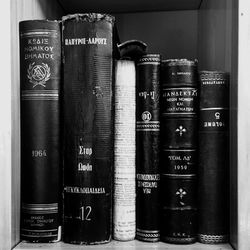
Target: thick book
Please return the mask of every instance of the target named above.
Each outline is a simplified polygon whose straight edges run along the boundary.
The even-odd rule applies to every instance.
[[[95,244],[109,242],[111,238],[111,217],[112,197],[111,193],[113,164],[113,92],[113,38],[114,18],[110,15],[95,13],[83,13],[63,17],[62,28],[63,67],[64,87],[63,89],[64,129],[64,233],[63,238],[65,242],[79,244]]]
[[[20,21],[20,67],[21,111],[21,239],[34,242],[52,242],[60,240],[61,234],[60,226],[61,222],[60,218],[61,184],[61,168],[62,164],[60,150],[61,141],[60,138],[60,103],[59,103],[61,83],[61,39],[60,24],[56,21],[38,20]]]
[[[116,62],[114,94],[115,98],[114,133],[114,189],[113,194],[114,198],[113,211],[113,235],[114,239],[123,241],[132,240],[135,238],[135,232],[136,228],[135,215],[136,190],[135,183],[136,162],[135,157],[136,147],[135,142],[136,138],[135,125],[135,117],[136,97],[135,93],[136,85],[136,78],[135,65],[134,61],[128,60],[119,60]]]
[[[161,106],[161,155],[160,159],[161,171],[161,216],[160,220],[161,224],[161,239],[166,242],[180,244],[186,244],[195,242],[197,237],[196,224],[197,226],[197,207],[196,202],[197,196],[196,192],[197,178],[197,146],[198,126],[197,122],[198,106],[198,84],[197,61],[193,61],[185,59],[171,59],[169,60],[163,60],[161,66],[161,95],[162,99]]]
[[[200,71],[200,78],[199,133],[199,163],[198,204],[199,211],[198,216],[198,240],[203,243],[224,243],[228,241],[229,229],[229,148],[229,76],[226,72],[210,71]]]
[[[160,238],[159,212],[160,212],[159,196],[160,172],[159,166],[160,146],[160,67],[161,59],[159,54],[146,54],[137,61],[136,88],[136,194],[136,238],[139,240],[153,242],[158,241]]]

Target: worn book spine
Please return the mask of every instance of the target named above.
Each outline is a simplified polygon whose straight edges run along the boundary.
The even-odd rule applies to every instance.
[[[136,61],[142,56],[146,54],[147,48],[147,44],[140,40],[129,40],[117,45],[121,58],[125,58]]]
[[[60,224],[61,224],[60,216],[61,184],[60,179],[61,175],[60,134],[60,106],[59,102],[61,82],[61,42],[60,25],[57,21],[37,20],[30,21],[22,21],[19,26],[20,36],[20,67],[21,111],[21,239],[33,242],[52,242],[59,241],[61,236]]]
[[[159,187],[160,177],[159,161],[160,151],[160,54],[146,54],[139,59],[137,63],[136,96],[136,188],[137,192],[136,199],[136,238],[140,240],[152,242],[158,241],[160,237],[159,212],[160,213]]]
[[[112,54],[114,18],[110,15],[95,13],[87,13],[64,16],[62,21],[64,81],[64,101],[63,105],[64,111],[64,223],[64,241],[68,243],[83,244],[97,244],[109,242],[111,238],[111,217],[112,197],[111,193],[113,165],[113,109],[112,105],[113,99],[112,89],[113,83],[113,61]]]
[[[135,89],[136,85],[135,62],[128,60],[118,60],[116,64],[114,93],[115,95],[115,103],[114,150],[114,186],[113,233],[114,239],[123,241],[132,240],[135,238],[135,231],[136,227],[135,223],[135,203],[136,199],[135,176],[136,167],[135,164],[135,152],[136,148],[135,143],[135,123],[136,125],[135,116],[135,98],[136,100]]]
[[[198,198],[199,211],[198,216],[198,240],[203,243],[224,243],[228,241],[229,229],[229,142],[229,76],[226,72],[208,71],[200,71],[200,79],[199,132],[199,169]]]
[[[161,157],[160,161],[161,167],[161,216],[160,220],[161,224],[161,239],[166,242],[180,244],[192,243],[196,241],[197,235],[196,227],[197,211],[196,199],[197,159],[197,146],[198,126],[197,122],[198,100],[198,85],[197,62],[184,59],[172,59],[162,61],[161,72],[162,98],[161,121]]]

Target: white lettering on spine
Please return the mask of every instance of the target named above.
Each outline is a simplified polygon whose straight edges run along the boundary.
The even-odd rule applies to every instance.
[[[67,186],[69,187],[65,187],[64,189],[66,193],[75,193],[92,194],[105,194],[106,192],[104,187],[97,187],[99,188],[94,187],[90,188],[92,187],[73,187]]]
[[[35,38],[31,39],[28,39],[27,42],[27,46],[24,47],[24,59],[26,60],[31,59],[46,59],[50,60],[51,58],[53,61],[54,57],[54,48],[53,46],[49,46],[49,39],[47,38]]]
[[[53,52],[53,46],[44,46],[38,45],[40,46],[28,46],[24,48],[24,51],[27,52],[34,52],[38,51],[41,52],[39,51]]]
[[[173,91],[169,91],[163,92],[163,97],[189,97],[197,96],[198,92],[197,94],[197,89],[190,89],[192,90],[187,90]]]
[[[226,84],[226,81],[224,80],[217,80],[209,81],[211,80],[207,81],[202,81],[202,85],[221,85]]]
[[[158,174],[137,174],[137,180],[150,181],[156,181],[160,180],[160,175]]]
[[[78,164],[78,171],[92,171],[92,165],[88,163],[86,164],[84,164],[80,162]]]
[[[46,157],[47,155],[47,154],[46,150],[32,150],[32,157],[36,157],[34,158],[41,157]]]
[[[139,97],[144,97],[142,98],[147,99],[147,97],[151,98],[153,101],[155,98],[155,92],[153,91],[148,91],[150,92],[144,91],[142,92],[140,92],[138,93]]]
[[[137,179],[137,186],[138,188],[142,188],[143,193],[146,194],[150,194],[152,189],[158,187],[158,182],[160,179],[160,175],[158,174],[138,174],[136,175]]]
[[[47,38],[31,38],[33,39],[28,39],[28,44],[34,45],[37,44],[41,44],[48,45],[49,43],[49,39]]]
[[[83,146],[79,146],[79,155],[90,155],[88,156],[92,155],[92,148],[86,148]]]
[[[93,44],[102,45],[107,45],[107,38],[98,38],[95,37],[91,38],[76,38],[66,39],[65,38],[64,43],[66,46],[79,45]]]
[[[204,127],[225,127],[225,123],[223,122],[204,122]]]

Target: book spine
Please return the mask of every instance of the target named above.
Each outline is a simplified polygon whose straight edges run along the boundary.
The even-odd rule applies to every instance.
[[[135,197],[136,193],[135,188],[135,141],[135,70],[135,64],[133,61],[123,60],[118,60],[116,65],[115,98],[115,110],[114,155],[114,198],[113,221],[113,231],[114,239],[123,241],[135,239]]]
[[[113,62],[112,55],[114,18],[109,15],[94,13],[80,14],[70,15],[63,17],[63,50],[64,72],[64,177],[64,241],[68,243],[81,244],[97,244],[109,242],[111,238],[111,211],[112,199],[111,194],[113,163],[113,111],[112,104],[113,98],[112,93],[113,79]]]
[[[198,195],[199,200],[198,227],[198,240],[203,243],[224,243],[228,241],[229,227],[229,140],[229,76],[226,72],[206,71],[200,71],[200,109],[199,114],[200,118],[199,125],[199,172]]]
[[[136,187],[137,191],[136,200],[136,238],[143,241],[153,242],[158,241],[160,237],[159,214],[160,210],[159,201],[159,188],[160,176],[159,163],[160,141],[160,86],[159,82],[160,70],[160,55],[156,54],[148,54],[141,57],[137,63],[136,97]]]
[[[183,59],[175,60],[170,60],[162,61],[161,73],[162,95],[161,126],[162,149],[161,154],[161,220],[161,239],[166,242],[180,244],[192,243],[196,241],[196,215],[197,211],[196,202],[197,152],[197,111],[198,107],[197,72],[197,62]]]
[[[60,181],[61,173],[60,142],[60,107],[59,103],[61,79],[61,43],[60,24],[55,21],[33,20],[31,21],[22,21],[19,26],[20,36],[20,72],[21,106],[21,239],[33,242],[52,242],[59,241],[61,236],[60,223],[60,216],[59,212],[60,208],[61,193]]]

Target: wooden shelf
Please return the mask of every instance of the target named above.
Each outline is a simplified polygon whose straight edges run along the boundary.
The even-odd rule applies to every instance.
[[[29,249],[36,250],[65,250],[91,249],[100,250],[106,249],[121,250],[148,250],[152,249],[157,250],[210,250],[230,250],[234,249],[228,244],[208,245],[198,243],[187,245],[179,245],[169,244],[161,242],[153,243],[139,242],[141,241],[133,240],[135,241],[122,242],[116,241],[112,241],[108,244],[94,245],[80,245],[66,244],[62,242],[48,244],[26,243],[22,242],[13,249],[16,250],[31,250]]]
[[[88,12],[94,12],[115,13],[134,12],[157,11],[188,10],[192,10],[197,9],[200,7],[202,0],[143,0],[135,0],[137,1],[131,0],[95,0],[87,1],[79,0],[58,0],[64,10],[67,14],[73,13]]]

